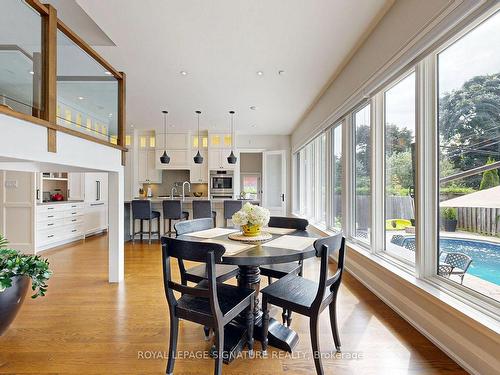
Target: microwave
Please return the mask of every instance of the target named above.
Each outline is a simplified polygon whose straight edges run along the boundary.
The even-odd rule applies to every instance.
[[[232,196],[234,189],[234,171],[210,171],[210,188],[211,194],[228,195]]]

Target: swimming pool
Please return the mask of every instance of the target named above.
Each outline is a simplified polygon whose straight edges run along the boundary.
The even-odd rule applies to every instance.
[[[460,238],[440,237],[440,250],[445,253],[448,252],[457,252],[466,254],[471,257],[473,261],[467,271],[468,273],[497,285],[500,285],[500,243],[496,243],[485,241]],[[415,241],[414,237],[408,237],[404,239],[403,246],[407,243]]]

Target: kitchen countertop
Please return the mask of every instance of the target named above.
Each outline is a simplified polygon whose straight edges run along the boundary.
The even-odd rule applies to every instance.
[[[62,204],[80,203],[85,202],[82,200],[66,200],[62,201],[58,201],[40,202],[36,204],[39,206],[47,205]]]

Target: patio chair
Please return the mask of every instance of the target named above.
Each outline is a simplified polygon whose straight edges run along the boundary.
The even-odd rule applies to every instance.
[[[398,234],[395,235],[393,235],[390,241],[392,243],[396,245],[402,246],[403,242],[404,244],[405,236]]]
[[[403,245],[405,248],[410,250],[414,252],[416,251],[416,242],[414,241],[405,241]]]
[[[444,263],[449,265],[453,267],[452,272],[451,270],[450,275],[458,275],[461,279],[461,284],[463,284],[463,279],[467,270],[472,262],[472,258],[465,254],[462,253],[452,252],[447,253],[445,258]]]

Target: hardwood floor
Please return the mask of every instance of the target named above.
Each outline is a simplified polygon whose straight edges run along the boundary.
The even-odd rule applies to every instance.
[[[107,237],[99,236],[62,248],[46,252],[54,272],[46,298],[33,300],[28,297],[20,313],[11,327],[0,339],[0,374],[161,374],[165,371],[168,342],[168,309],[163,291],[159,244],[126,244],[126,281],[118,285],[107,284]],[[466,374],[463,370],[441,351],[357,281],[347,274],[339,293],[339,326],[344,358],[323,359],[326,374]],[[314,366],[311,355],[307,319],[294,314],[292,326],[300,335],[300,341],[292,357],[270,347],[269,358],[238,359],[223,368],[224,374],[314,374]],[[210,344],[204,341],[202,327],[182,320],[180,326],[178,351],[208,351]],[[175,374],[205,375],[213,373],[213,359],[181,358],[176,361]],[[325,353],[335,353],[327,312],[325,310],[320,322],[321,350]],[[309,260],[305,262],[304,277],[315,278],[319,265],[316,260]],[[280,318],[281,311],[275,308],[270,314]],[[256,343],[256,350],[260,350],[260,343]]]

